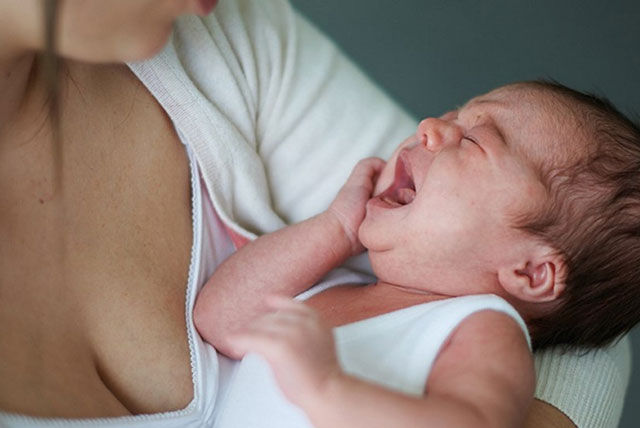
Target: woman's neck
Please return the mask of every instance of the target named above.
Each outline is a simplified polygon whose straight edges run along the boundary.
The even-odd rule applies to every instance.
[[[0,59],[0,94],[3,94],[0,98],[0,134],[9,125],[13,122],[15,118],[25,104],[34,82],[34,71],[36,54],[25,54],[9,59],[4,60]]]
[[[0,5],[0,62],[0,134],[5,126],[10,126],[29,96],[35,75],[33,72],[36,65],[37,51],[43,49],[44,42],[43,25],[44,20],[42,2],[38,0],[1,0]]]

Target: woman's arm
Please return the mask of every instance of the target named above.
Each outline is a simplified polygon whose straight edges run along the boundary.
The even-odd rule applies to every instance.
[[[270,365],[280,387],[289,400],[304,410],[315,427],[430,427],[521,427],[533,396],[534,382],[533,364],[526,340],[520,327],[507,315],[491,311],[483,311],[470,316],[456,329],[434,364],[427,383],[428,392],[420,397],[404,395],[344,374],[337,363],[331,331],[313,310],[302,303],[290,301],[276,301],[273,307],[278,311],[260,318],[247,331],[237,334],[233,340],[240,349],[260,353]]]
[[[228,343],[229,334],[243,328],[250,321],[267,310],[264,302],[265,296],[274,295],[292,297],[307,289],[334,268],[340,265],[349,257],[363,251],[356,234],[365,213],[365,206],[373,190],[376,179],[385,162],[377,158],[369,158],[358,163],[351,175],[328,210],[307,220],[261,237],[246,245],[224,262],[207,282],[198,297],[194,311],[194,322],[201,336],[223,353],[236,359],[243,356]]]
[[[560,420],[564,420],[566,426],[571,427],[571,423],[581,428],[614,427],[618,425],[622,412],[625,392],[628,384],[631,363],[629,342],[628,337],[624,337],[619,341],[605,348],[593,349],[579,349],[572,352],[565,352],[561,349],[550,349],[537,352],[534,357],[537,376],[536,397],[541,406],[545,406],[544,414],[556,414]]]
[[[527,428],[537,428],[541,427],[550,428],[576,428],[576,425],[564,414],[559,410],[550,404],[535,398],[530,408],[524,427]]]

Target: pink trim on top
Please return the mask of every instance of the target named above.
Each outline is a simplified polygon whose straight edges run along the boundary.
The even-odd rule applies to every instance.
[[[243,246],[250,242],[251,241],[247,238],[239,234],[233,230],[225,224],[224,226],[230,238],[236,249],[237,250],[241,249]]]

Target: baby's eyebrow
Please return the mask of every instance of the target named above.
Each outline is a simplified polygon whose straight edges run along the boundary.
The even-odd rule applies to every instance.
[[[507,147],[511,146],[507,138],[507,134],[504,128],[500,125],[496,119],[495,115],[488,112],[483,115],[489,118],[499,137],[504,142]],[[468,108],[473,104],[493,104],[497,106],[501,104],[499,101],[488,99],[476,98],[472,98],[460,107],[458,107],[458,111],[463,109]]]
[[[484,99],[481,97],[475,97],[470,99],[459,108],[462,109],[469,108],[471,104],[483,104],[492,103],[490,104],[496,103],[500,103],[494,99]]]
[[[458,111],[469,107],[470,104],[475,103],[479,103],[488,102],[477,97],[475,97],[468,100],[463,104],[456,107],[456,111],[457,109]]]

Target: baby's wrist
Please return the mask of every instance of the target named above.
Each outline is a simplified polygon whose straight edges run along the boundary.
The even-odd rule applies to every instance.
[[[337,231],[336,239],[340,240],[343,244],[347,246],[348,256],[349,257],[356,255],[362,252],[363,250],[362,246],[358,238],[357,230],[354,230],[348,223],[350,222],[343,216],[345,215],[334,209],[330,208],[323,213],[327,222],[331,222]]]
[[[315,394],[310,394],[302,407],[314,426],[322,427],[327,426],[334,426],[331,420],[337,417],[336,411],[338,407],[337,397],[343,396],[344,389],[348,387],[349,376],[340,370],[338,370],[327,378],[322,388],[318,390]]]

